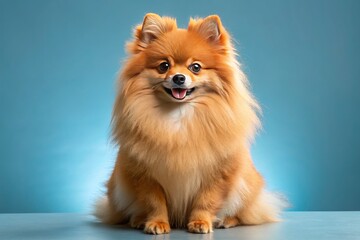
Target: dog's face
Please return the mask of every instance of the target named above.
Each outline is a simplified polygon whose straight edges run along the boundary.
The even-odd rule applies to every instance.
[[[161,92],[170,101],[180,102],[183,101],[189,101],[209,90],[208,88],[219,80],[215,73],[216,65],[216,58],[215,50],[211,48],[210,44],[198,33],[184,30],[175,30],[164,34],[156,41],[153,42],[146,50],[147,59],[146,70],[152,77],[158,80],[153,82],[155,84],[160,84],[162,88],[158,88],[157,94],[161,95]]]
[[[187,29],[178,29],[175,20],[153,14],[149,14],[145,16],[143,24],[136,29],[136,36],[135,41],[129,44],[129,52],[134,54],[124,72],[128,74],[127,78],[134,78],[140,83],[132,84],[138,86],[139,91],[150,89],[155,96],[161,101],[177,103],[200,101],[204,98],[214,95],[224,95],[226,82],[230,74],[227,59],[228,50],[230,46],[228,34],[222,26],[219,17],[215,16],[210,16],[204,19],[195,20],[191,20]]]

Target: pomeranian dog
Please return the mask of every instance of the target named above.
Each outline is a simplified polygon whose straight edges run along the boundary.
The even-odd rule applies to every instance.
[[[250,142],[260,124],[258,116],[259,106],[249,90],[247,79],[240,67],[229,35],[216,14],[202,19],[191,19],[187,29],[178,28],[175,19],[147,13],[142,24],[136,27],[134,39],[127,46],[129,55],[120,74],[118,92],[113,112],[113,138],[120,146],[115,166],[107,185],[107,194],[96,203],[96,216],[105,223],[114,224],[130,223],[131,227],[143,229],[145,233],[156,234],[170,233],[170,227],[186,227],[190,233],[209,233],[214,228],[228,228],[240,225],[251,225],[277,221],[282,205],[281,198],[264,190],[264,180],[254,167],[249,150]]]

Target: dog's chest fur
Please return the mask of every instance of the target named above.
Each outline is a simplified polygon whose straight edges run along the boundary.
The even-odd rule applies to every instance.
[[[193,201],[197,194],[200,189],[201,182],[203,181],[201,171],[200,173],[198,169],[194,169],[189,166],[189,170],[187,172],[177,173],[173,171],[169,171],[165,164],[158,167],[157,173],[155,177],[158,182],[162,187],[165,193],[168,209],[170,220],[174,225],[179,226],[183,226],[187,220],[186,218],[189,213]]]

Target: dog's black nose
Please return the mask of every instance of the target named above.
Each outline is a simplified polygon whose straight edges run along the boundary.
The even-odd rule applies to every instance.
[[[172,79],[175,84],[180,85],[184,84],[185,83],[185,79],[186,79],[184,75],[182,74],[177,74],[173,76],[173,79]]]

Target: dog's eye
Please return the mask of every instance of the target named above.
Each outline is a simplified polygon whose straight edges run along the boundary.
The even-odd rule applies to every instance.
[[[194,63],[190,65],[189,68],[192,72],[196,73],[200,72],[201,68],[200,64],[196,63]]]
[[[169,63],[165,61],[165,62],[160,63],[160,66],[159,64],[158,69],[160,73],[163,73],[167,72],[170,67],[170,64]]]

